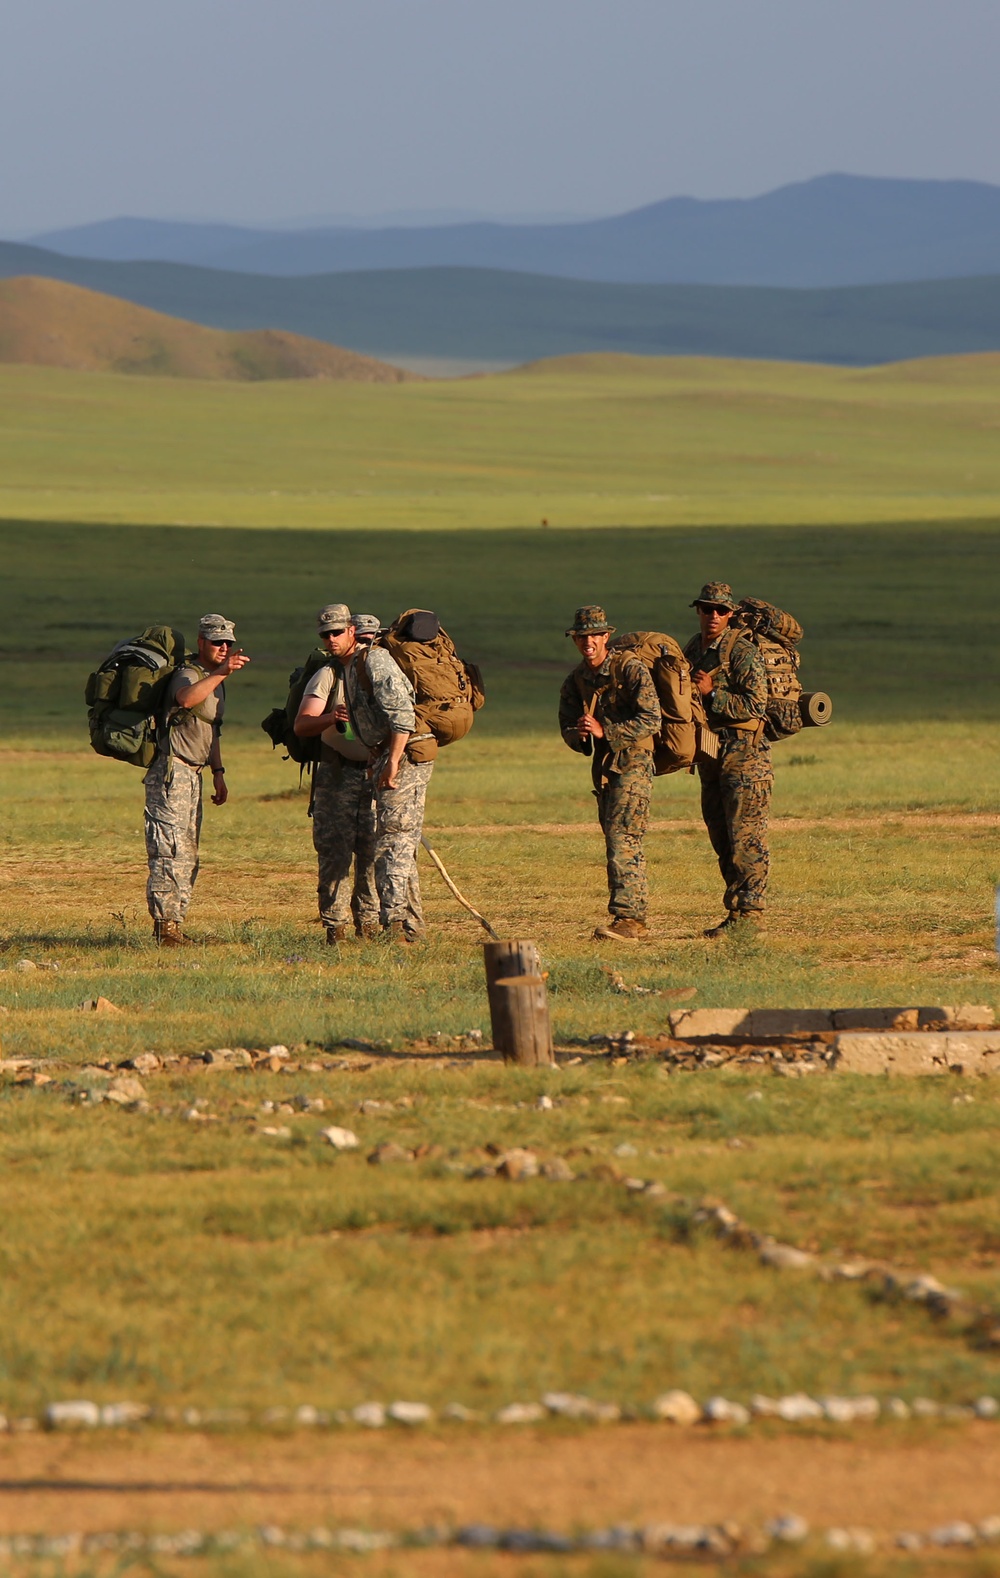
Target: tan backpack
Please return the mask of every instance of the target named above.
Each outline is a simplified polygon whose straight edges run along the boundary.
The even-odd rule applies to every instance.
[[[485,703],[485,694],[479,667],[463,661],[434,613],[428,610],[410,609],[400,614],[378,642],[395,660],[414,688],[416,719],[415,736],[428,735],[425,739],[414,738],[406,752],[413,762],[433,761],[439,748],[464,738],[471,729],[475,714]]]
[[[615,659],[626,655],[638,658],[651,673],[661,711],[661,730],[654,740],[654,775],[661,776],[691,768],[695,758],[697,718],[703,714],[692,685],[689,665],[682,649],[674,638],[664,632],[634,632],[616,636],[609,645],[612,661],[612,679],[618,680]]]

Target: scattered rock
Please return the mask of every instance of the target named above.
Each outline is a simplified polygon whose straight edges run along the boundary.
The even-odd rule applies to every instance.
[[[351,1410],[350,1416],[356,1424],[369,1428],[382,1428],[386,1422],[386,1409],[382,1403],[373,1401],[360,1404]]]
[[[576,1175],[566,1160],[561,1157],[556,1157],[542,1163],[540,1170],[542,1177],[550,1181],[563,1182],[571,1182],[575,1180]]]
[[[974,1414],[983,1419],[995,1419],[1000,1413],[1000,1403],[992,1396],[982,1396],[973,1403]]]
[[[71,1400],[49,1404],[43,1418],[48,1429],[66,1429],[95,1428],[101,1424],[101,1411],[97,1404],[88,1400]]]
[[[652,1405],[653,1416],[657,1419],[674,1424],[687,1426],[697,1424],[702,1419],[702,1408],[688,1392],[674,1389],[656,1397]]]
[[[995,1543],[1000,1542],[1000,1516],[994,1515],[979,1521],[976,1527],[979,1538],[986,1543]]]
[[[911,1407],[912,1415],[917,1418],[925,1419],[937,1417],[941,1411],[940,1406],[936,1401],[921,1397],[913,1400]]]
[[[368,1156],[367,1160],[370,1165],[380,1166],[411,1162],[415,1159],[412,1152],[393,1142],[386,1142],[378,1145]]]
[[[270,1125],[260,1127],[257,1131],[261,1136],[284,1139],[290,1139],[293,1131],[287,1126],[276,1126]],[[206,1116],[199,1113],[198,1116]]]
[[[139,1054],[124,1065],[142,1076],[148,1076],[157,1071],[162,1067],[161,1061],[157,1054],[149,1051]]]
[[[128,1106],[145,1101],[146,1092],[141,1080],[134,1076],[124,1075],[118,1075],[109,1085],[104,1094],[107,1101],[123,1106]]]
[[[551,1413],[559,1417],[602,1423],[616,1422],[621,1416],[621,1410],[617,1404],[599,1403],[583,1395],[555,1392],[544,1393],[541,1401],[543,1406]]]
[[[824,1408],[816,1401],[803,1392],[782,1397],[777,1404],[777,1414],[783,1421],[797,1423],[818,1420],[824,1418]]]
[[[924,1549],[924,1538],[918,1533],[911,1531],[906,1531],[897,1535],[894,1543],[896,1547],[909,1553],[917,1553]]]
[[[798,1249],[793,1246],[779,1243],[772,1240],[764,1240],[759,1250],[759,1258],[762,1264],[778,1269],[791,1269],[795,1270],[812,1269],[815,1265],[816,1259],[815,1255]]]
[[[450,1422],[463,1423],[471,1423],[481,1421],[483,1417],[481,1413],[471,1409],[458,1402],[453,1402],[446,1405],[441,1412],[441,1418]]]
[[[503,1152],[498,1159],[495,1170],[497,1175],[511,1181],[520,1181],[536,1177],[539,1171],[538,1159],[534,1152],[520,1147],[516,1147]]]
[[[100,1410],[100,1422],[102,1426],[110,1428],[132,1426],[149,1419],[152,1411],[148,1405],[125,1401],[103,1405]]]
[[[755,1394],[750,1400],[750,1412],[755,1417],[778,1417],[778,1404],[776,1400],[763,1394]]]
[[[535,1104],[537,1110],[544,1111],[549,1111],[553,1110],[555,1105],[551,1096],[543,1093],[538,1098]]]
[[[545,1416],[545,1410],[541,1404],[536,1402],[524,1403],[515,1402],[507,1405],[496,1412],[493,1420],[500,1425],[531,1424],[541,1421]]]
[[[885,1410],[887,1417],[897,1420],[909,1420],[912,1416],[910,1407],[902,1398],[894,1397],[887,1400]]]
[[[929,1536],[931,1543],[940,1547],[971,1547],[977,1543],[977,1530],[971,1523],[961,1520],[957,1520],[934,1529]]]
[[[809,1536],[809,1526],[805,1519],[795,1514],[787,1514],[771,1520],[765,1524],[765,1532],[771,1539],[780,1543],[799,1544]]]
[[[15,970],[21,973],[29,973],[37,970],[38,966],[34,961],[25,958],[18,961],[14,966]]]
[[[834,1552],[864,1556],[868,1556],[874,1553],[876,1546],[875,1538],[871,1531],[855,1528],[832,1528],[827,1531],[825,1538],[827,1546]]]
[[[79,1006],[79,1011],[105,1013],[119,1013],[123,1011],[104,996],[99,996],[95,998],[82,1000]]]
[[[409,1426],[425,1425],[433,1420],[433,1410],[424,1402],[394,1401],[389,1407],[387,1411],[388,1418],[397,1423]]]
[[[358,1138],[354,1132],[348,1129],[336,1126],[330,1126],[320,1131],[320,1138],[338,1150],[345,1150],[357,1148],[359,1144]]]
[[[705,1422],[743,1426],[749,1423],[750,1417],[749,1411],[741,1404],[718,1396],[709,1399],[703,1406],[702,1415]]]

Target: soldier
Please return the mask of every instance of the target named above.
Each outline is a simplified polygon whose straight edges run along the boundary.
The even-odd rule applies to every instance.
[[[234,625],[219,614],[207,614],[198,623],[198,659],[185,662],[171,677],[157,731],[157,753],[145,777],[145,836],[149,868],[147,901],[158,945],[177,946],[189,942],[181,931],[199,869],[199,842],[202,819],[202,770],[210,765],[213,779],[212,803],[222,807],[229,798],[219,740],[225,705],[225,678],[249,664],[250,658],[235,646]]]
[[[660,710],[652,678],[644,663],[627,653],[609,654],[609,640],[614,631],[601,607],[592,605],[577,609],[573,626],[564,633],[573,639],[583,659],[562,684],[559,707],[559,724],[564,741],[572,750],[592,756],[592,777],[601,827],[606,841],[610,921],[596,926],[594,937],[631,941],[647,937],[648,888],[642,838],[647,828],[653,773],[653,737],[660,728]]]
[[[357,641],[353,624],[345,637],[344,649],[336,654],[344,664],[345,713],[352,730],[369,749],[376,808],[375,873],[380,905],[380,920],[391,941],[409,945],[424,935],[424,927],[416,865],[416,852],[422,833],[426,793],[434,762],[414,763],[406,754],[407,747],[416,730],[413,686],[386,649]]]
[[[713,581],[704,585],[692,605],[698,612],[700,631],[685,647],[694,682],[702,697],[707,723],[719,743],[717,760],[699,758],[702,815],[726,885],[725,894],[726,919],[703,934],[710,939],[732,934],[742,924],[757,922],[764,907],[769,865],[767,837],[770,796],[773,779],[770,747],[763,735],[768,691],[766,673],[759,652],[750,640],[725,638],[736,605],[730,585]]]
[[[312,801],[313,842],[318,861],[318,907],[329,945],[346,941],[352,924],[357,937],[370,940],[379,934],[379,903],[375,877],[376,812],[374,787],[368,770],[370,750],[350,729],[344,698],[343,662],[356,646],[376,638],[381,622],[372,615],[352,615],[345,604],[329,604],[320,611],[317,624],[321,642],[335,661],[318,670],[306,686],[293,728],[300,738],[321,737],[321,756],[315,767]]]

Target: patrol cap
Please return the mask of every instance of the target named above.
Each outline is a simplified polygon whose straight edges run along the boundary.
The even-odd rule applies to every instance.
[[[380,633],[382,626],[378,617],[370,614],[356,614],[352,616],[357,638],[374,638]]]
[[[697,597],[689,606],[696,608],[701,604],[709,604],[724,608],[730,611],[735,611],[738,605],[735,599],[730,584],[721,582],[710,582],[703,585]]]
[[[317,617],[318,631],[321,635],[336,629],[343,629],[353,623],[353,618],[347,605],[334,603],[324,606],[319,612]]]
[[[202,616],[199,621],[198,632],[199,637],[213,643],[235,642],[235,628],[233,623],[220,614],[213,613]]]
[[[616,628],[609,624],[604,608],[598,605],[586,605],[576,610],[573,625],[564,632],[568,636],[604,633],[613,634]]]

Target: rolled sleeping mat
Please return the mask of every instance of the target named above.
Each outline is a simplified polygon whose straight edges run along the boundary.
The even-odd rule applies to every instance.
[[[829,723],[832,716],[832,701],[829,695],[823,692],[804,693],[799,696],[799,708],[803,727],[820,727]]]

